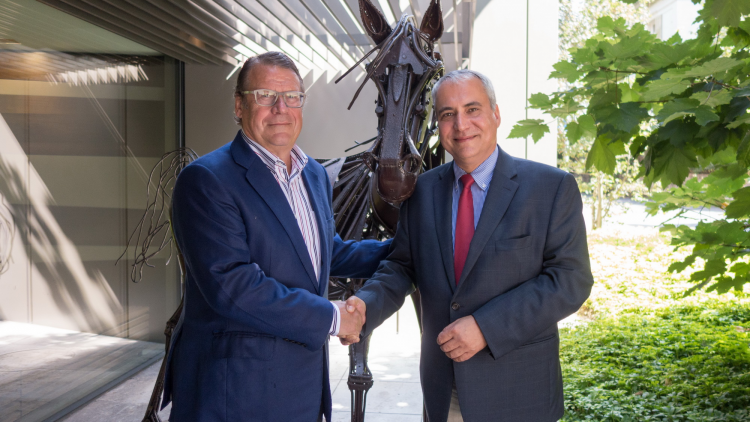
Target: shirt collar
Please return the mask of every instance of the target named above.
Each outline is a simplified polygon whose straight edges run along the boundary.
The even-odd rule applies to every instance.
[[[269,169],[273,171],[277,167],[283,168],[286,174],[286,165],[284,161],[266,149],[256,142],[252,140],[245,134],[244,130],[240,129],[243,138]],[[308,162],[308,158],[304,152],[295,144],[291,150],[292,166],[291,178],[302,171]]]
[[[499,154],[497,146],[492,154],[473,171],[470,173],[474,179],[476,184],[482,191],[486,191],[492,178],[497,161],[497,158]],[[454,188],[460,188],[459,184],[460,182],[459,178],[467,173],[457,165],[454,160],[453,166],[454,176],[455,174]]]

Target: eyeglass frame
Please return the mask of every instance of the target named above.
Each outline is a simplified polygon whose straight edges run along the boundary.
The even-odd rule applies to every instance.
[[[257,89],[250,91],[240,91],[240,94],[246,95],[253,94],[256,104],[260,106],[271,107],[275,106],[279,99],[283,94],[290,93],[299,93],[302,99],[302,104],[299,106],[291,106],[287,104],[285,99],[281,98],[287,108],[302,108],[306,102],[307,96],[306,92],[291,90],[293,91],[289,91],[279,92],[274,90],[268,89]],[[267,91],[274,92],[276,95],[273,103],[269,105],[259,104],[257,97],[257,91]]]

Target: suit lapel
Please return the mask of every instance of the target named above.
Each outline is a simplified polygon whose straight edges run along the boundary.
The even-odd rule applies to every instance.
[[[289,203],[275,178],[263,162],[250,148],[239,133],[230,147],[234,158],[237,163],[247,169],[246,177],[248,181],[275,215],[289,237],[316,291],[318,286],[311,260],[306,246],[297,222]]]
[[[315,216],[319,234],[321,259],[320,270],[320,278],[317,284],[317,291],[319,295],[324,291],[328,281],[321,278],[330,272],[330,256],[329,245],[328,232],[327,221],[323,219],[327,214],[324,207],[326,195],[323,191],[324,184],[313,170],[308,160],[308,163],[303,170],[302,175]],[[313,159],[308,157],[309,160]]]
[[[476,261],[505,214],[519,185],[511,179],[516,175],[514,159],[499,148],[498,159],[478,223],[470,245],[465,265],[460,278],[458,289],[462,286]]]
[[[444,166],[440,171],[439,178],[434,187],[433,199],[434,203],[435,217],[438,240],[441,255],[443,263],[450,286],[451,292],[455,292],[456,286],[454,271],[453,241],[452,234],[452,192],[454,179],[452,169],[452,164]]]

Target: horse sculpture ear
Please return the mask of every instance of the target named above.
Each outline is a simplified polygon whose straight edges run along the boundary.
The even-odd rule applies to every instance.
[[[440,39],[443,33],[444,29],[442,13],[440,2],[439,0],[432,0],[426,11],[420,27],[420,31],[428,36],[429,40],[433,43]]]
[[[363,26],[366,31],[377,46],[391,34],[392,30],[382,12],[369,1],[371,0],[359,0],[359,5]]]

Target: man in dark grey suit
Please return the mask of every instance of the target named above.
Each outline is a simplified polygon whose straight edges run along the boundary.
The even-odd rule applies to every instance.
[[[405,297],[417,287],[421,292],[423,329],[420,368],[422,389],[430,422],[460,421],[473,422],[502,421],[544,422],[557,420],[564,414],[557,322],[576,311],[588,297],[592,283],[580,192],[573,176],[556,168],[510,156],[497,146],[496,132],[501,120],[490,80],[477,72],[462,69],[444,76],[433,90],[441,142],[455,160],[422,175],[411,198],[402,204],[397,231],[388,257],[373,277],[349,302],[366,313],[366,325],[362,334],[366,335],[402,306]]]

